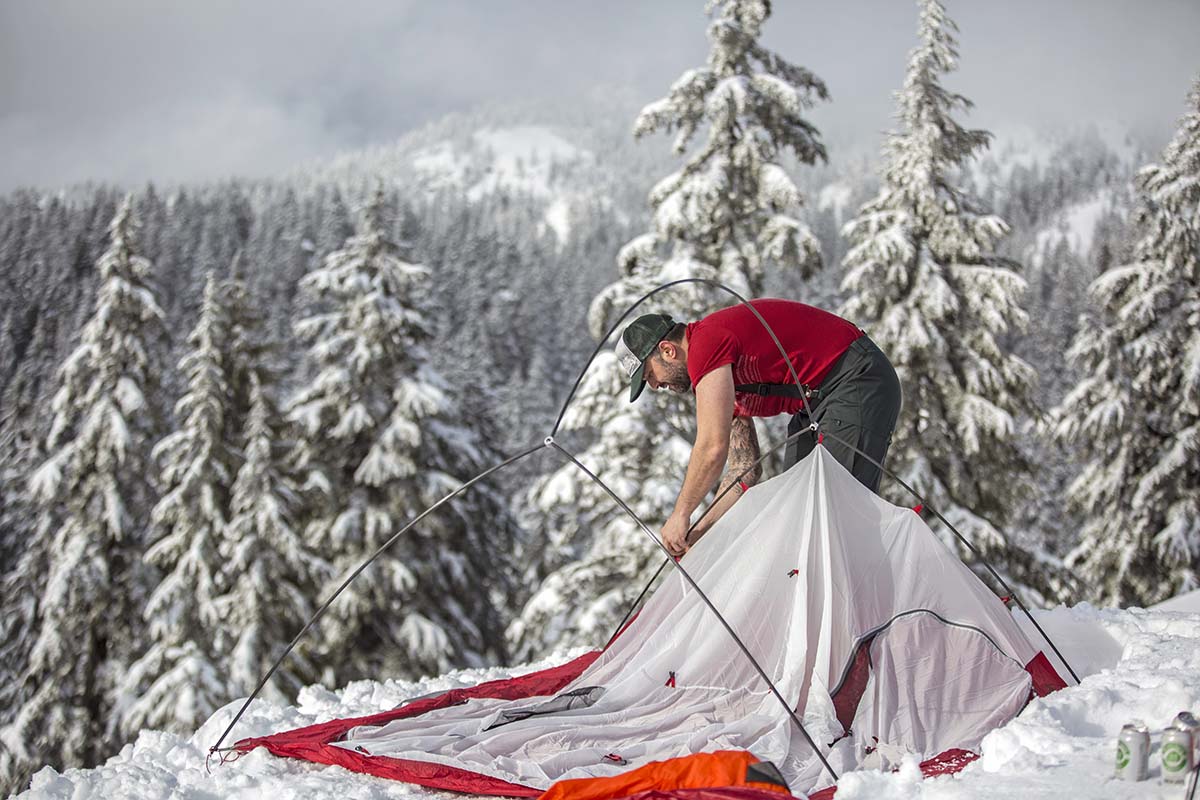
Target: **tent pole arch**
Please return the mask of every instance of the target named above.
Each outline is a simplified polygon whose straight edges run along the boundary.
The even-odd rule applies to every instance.
[[[768,333],[777,347],[799,392],[802,400],[811,420],[811,409],[802,384],[786,351],[778,337],[756,308],[742,295],[720,282],[705,278],[683,278],[663,284],[646,293],[629,307],[612,325],[598,342],[591,355],[585,364],[563,404],[550,436],[556,436],[561,425],[567,409],[592,364],[612,335],[625,319],[639,306],[647,300],[662,291],[684,284],[698,283],[723,290],[735,298],[743,305],[752,312]],[[816,430],[815,421],[810,430]]]
[[[664,553],[666,548],[624,501],[571,454],[556,443],[553,438],[560,428],[566,411],[591,365],[615,330],[638,306],[657,293],[681,284],[698,283],[724,290],[748,308],[765,328],[779,350],[797,387],[811,422],[809,430],[817,432],[818,426],[799,378],[783,345],[761,314],[739,293],[719,282],[704,278],[686,278],[660,285],[644,295],[626,310],[599,342],[581,371],[561,408],[551,434],[540,444],[529,448],[485,470],[436,502],[394,534],[350,574],[314,614],[262,678],[209,751],[209,757],[222,750],[221,745],[253,701],[301,639],[324,614],[336,598],[363,570],[405,533],[436,509],[488,476],[548,446],[558,450],[594,481],[637,522]],[[834,780],[839,778],[789,706],[741,640],[683,568],[679,567],[681,573],[719,619],[779,700]],[[1019,597],[971,543],[934,508],[925,504],[984,564],[991,574],[1008,590],[1035,627],[1066,666],[1078,683],[1077,675]],[[924,503],[923,498],[891,471],[851,444],[830,433],[834,439],[866,458],[896,480],[908,491]],[[797,433],[768,450],[769,454],[801,433]],[[739,475],[739,479],[767,456],[763,456]],[[732,488],[732,484],[717,497],[717,501]],[[701,519],[715,506],[715,501],[703,513]]]

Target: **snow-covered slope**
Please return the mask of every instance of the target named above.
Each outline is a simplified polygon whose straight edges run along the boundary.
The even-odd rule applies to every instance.
[[[544,207],[543,224],[564,242],[570,234],[570,218],[577,206],[590,202],[607,202],[602,193],[597,194],[600,170],[613,168],[611,161],[605,165],[590,149],[574,141],[581,133],[568,127],[526,122],[496,122],[483,115],[453,115],[391,143],[343,155],[327,163],[311,164],[295,175],[299,181],[332,182],[353,190],[379,181],[400,187],[405,191],[460,193],[472,202],[479,202],[501,193],[528,198]]]
[[[1097,225],[1104,214],[1113,212],[1114,194],[1111,189],[1102,189],[1086,200],[1069,205],[1059,211],[1053,224],[1039,231],[1030,252],[1030,264],[1035,267],[1041,267],[1044,256],[1052,246],[1064,241],[1073,252],[1083,257],[1090,257]]]
[[[1105,798],[1181,798],[1181,786],[1160,783],[1156,744],[1150,760],[1151,780],[1127,784],[1112,778],[1116,734],[1123,723],[1139,718],[1158,731],[1181,709],[1200,711],[1200,614],[1159,610],[1100,610],[1085,605],[1035,613],[1083,679],[1081,684],[1032,702],[1017,719],[988,735],[982,746],[982,758],[958,775],[920,781],[914,758],[892,773],[862,771],[843,775],[837,797],[870,799],[998,797],[1034,800],[1068,797]],[[205,767],[206,750],[226,727],[240,703],[233,703],[218,712],[191,738],[147,731],[108,763],[94,770],[40,771],[22,798],[86,800],[90,798],[159,798],[176,800],[222,798],[382,798],[460,797],[326,767],[276,758],[259,749],[229,763]],[[231,739],[279,731],[328,719],[383,711],[408,698],[537,669],[566,659],[562,657],[512,670],[498,668],[462,671],[414,682],[356,682],[335,693],[315,686],[305,690],[292,708],[257,701],[236,728]]]

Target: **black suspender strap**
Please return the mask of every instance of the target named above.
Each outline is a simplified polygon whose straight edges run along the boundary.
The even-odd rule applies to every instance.
[[[800,388],[794,384],[751,383],[753,384],[735,385],[735,392],[764,396],[795,398],[801,398]],[[811,398],[818,395],[819,391],[805,385],[803,396]]]

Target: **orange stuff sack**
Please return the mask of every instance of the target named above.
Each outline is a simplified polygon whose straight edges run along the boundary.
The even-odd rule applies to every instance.
[[[615,800],[645,793],[644,797],[666,798],[672,790],[682,790],[744,787],[749,790],[741,796],[755,797],[764,792],[774,797],[793,796],[777,768],[769,762],[763,762],[747,751],[720,751],[712,753],[704,753],[649,763],[641,767],[611,777],[571,779],[557,782],[540,796],[540,800]],[[698,798],[704,796],[689,792],[678,795]],[[738,794],[721,794],[721,797],[734,797]]]

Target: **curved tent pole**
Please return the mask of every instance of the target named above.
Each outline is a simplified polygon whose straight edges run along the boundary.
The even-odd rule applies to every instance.
[[[287,658],[290,653],[314,624],[320,619],[329,608],[334,601],[363,570],[375,560],[398,539],[411,528],[427,516],[434,510],[456,497],[468,488],[498,470],[502,469],[539,450],[543,447],[552,444],[554,434],[558,433],[559,426],[562,425],[563,417],[566,413],[566,408],[575,397],[575,393],[582,382],[585,375],[602,348],[619,324],[643,302],[661,291],[686,283],[703,283],[715,288],[723,289],[735,297],[753,313],[767,330],[767,331],[774,341],[784,359],[788,369],[792,374],[792,378],[796,383],[800,390],[800,395],[804,402],[804,406],[807,410],[809,406],[808,398],[804,397],[804,387],[796,373],[796,369],[792,367],[791,359],[788,359],[786,350],[773,331],[762,316],[754,306],[751,306],[749,301],[732,289],[721,283],[705,278],[680,278],[679,281],[674,281],[660,285],[660,287],[651,290],[633,305],[628,308],[605,335],[596,346],[588,360],[584,365],[579,377],[575,381],[575,385],[571,387],[571,391],[563,404],[563,408],[559,410],[558,417],[550,436],[542,444],[531,447],[527,450],[520,453],[499,463],[477,475],[438,501],[423,511],[403,528],[393,535],[385,542],[361,564],[346,579],[322,605],[312,617],[300,630],[277,659],[266,672],[260,680],[254,690],[238,710],[238,714],[235,714],[233,720],[229,722],[229,725],[209,750],[210,757],[214,753],[221,749],[221,744],[229,733],[245,713],[247,709],[263,688],[283,662],[284,658]],[[622,504],[625,510],[629,512],[629,507]],[[811,429],[816,429],[815,422]],[[581,463],[580,467],[587,471]],[[645,528],[641,521],[637,521]],[[612,497],[616,500],[616,494]],[[608,492],[608,487],[604,487]],[[735,633],[733,638],[737,638]],[[817,753],[819,757],[821,753]],[[740,639],[738,643],[740,646]]]
[[[720,282],[705,278],[683,278],[660,285],[644,295],[632,304],[613,324],[599,341],[585,364],[563,404],[550,435],[551,439],[558,433],[567,409],[592,364],[612,335],[625,319],[640,305],[654,295],[669,288],[690,283],[698,283],[723,290],[732,296],[749,309],[763,326],[774,342],[788,368],[790,375],[798,388],[802,400],[811,420],[812,416],[804,385],[800,381],[789,356],[778,337],[756,308],[742,295]],[[810,429],[816,430],[815,422]]]
[[[220,750],[220,746],[252,702],[305,634],[324,614],[334,601],[361,572],[405,533],[436,509],[491,474],[522,459],[544,447],[544,443],[523,451],[487,469],[443,497],[425,510],[392,536],[356,568],[326,600],[289,644],[267,672],[263,676],[254,690],[244,702],[232,720],[216,742],[209,750],[209,756]]]
[[[634,520],[639,527],[674,564],[677,570],[720,622],[780,703],[835,782],[840,778],[821,752],[792,707],[779,691],[773,682],[728,622],[682,565],[671,557],[665,546],[640,517],[606,484],[572,454],[563,448],[551,437],[547,437],[545,444],[560,452],[599,486]]]
[[[340,593],[371,563],[406,532],[434,510],[487,476],[533,453],[545,446],[552,446],[561,452],[611,496],[665,552],[665,548],[639,517],[596,476],[573,456],[554,442],[553,437],[561,425],[567,408],[574,397],[587,371],[613,332],[641,303],[665,289],[688,283],[700,283],[724,290],[749,308],[767,331],[779,350],[797,387],[811,423],[809,431],[819,430],[802,385],[783,345],[763,317],[743,296],[721,283],[706,278],[686,278],[660,285],[643,296],[627,309],[599,342],[586,363],[563,404],[551,434],[542,444],[527,449],[482,472],[429,507],[386,541],[344,581],[309,620],[263,677],[216,742],[209,750],[209,756],[225,748],[219,747],[255,698],[303,636],[325,612]],[[686,572],[679,569],[717,616],[784,706],[830,774],[837,780],[837,774],[830,766],[796,716],[736,634]],[[1032,616],[1019,597],[971,543],[933,507],[925,505],[972,551],[1012,596],[1033,624],[1078,682],[1078,677],[1049,637]],[[923,498],[891,471],[854,446],[829,433],[836,440],[868,459],[924,503]],[[768,450],[768,454],[800,434],[799,432]],[[764,456],[740,473],[739,478],[763,460]],[[711,510],[714,502],[698,519],[696,525]],[[732,488],[732,483],[717,499]]]

